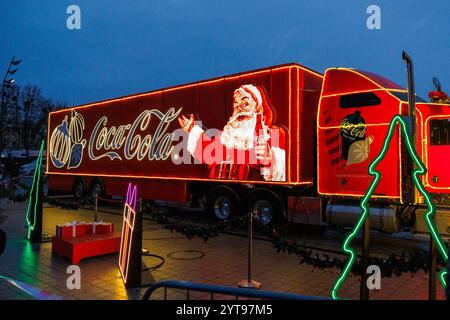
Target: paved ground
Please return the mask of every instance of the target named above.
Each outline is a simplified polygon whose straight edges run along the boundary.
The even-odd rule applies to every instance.
[[[39,245],[29,245],[25,239],[24,217],[26,204],[13,204],[2,201],[0,207],[7,211],[9,217],[0,227],[7,232],[8,240],[7,249],[0,258],[0,274],[13,278],[65,299],[140,299],[145,289],[125,290],[117,267],[118,254],[110,255],[82,260],[81,265],[81,290],[69,290],[66,285],[66,280],[69,275],[65,272],[70,263],[64,258],[51,255],[51,243],[43,243]],[[180,234],[170,232],[155,222],[144,220],[143,247],[149,249],[150,253],[164,257],[166,262],[163,266],[151,273],[156,281],[167,280],[183,280],[202,283],[236,286],[237,282],[246,277],[247,265],[247,238],[234,235],[222,234],[205,242],[197,238],[190,240]],[[263,283],[263,289],[275,291],[325,297],[329,297],[331,287],[337,276],[337,270],[322,271],[306,265],[300,265],[296,257],[277,253],[268,241],[254,240],[254,279]],[[407,275],[390,278],[383,278],[381,290],[371,291],[371,299],[427,299],[427,276],[422,272],[413,276]],[[93,221],[93,210],[69,211],[54,207],[46,206],[44,210],[44,233],[54,235],[56,224],[72,221]],[[401,241],[393,238],[375,237],[372,246],[375,254],[397,252],[412,241]],[[322,233],[297,237],[317,246],[339,249],[342,237]],[[341,296],[353,299],[359,299],[359,278],[353,277],[346,281],[341,290]],[[30,297],[4,282],[0,281],[0,299],[29,299]],[[117,230],[121,227],[120,209],[112,210],[120,215],[100,213],[101,220],[114,222]],[[184,299],[184,292],[173,290],[169,292],[169,299]],[[146,264],[151,266],[159,263],[159,259],[144,257]],[[191,299],[208,298],[203,294],[192,294]],[[444,293],[438,284],[438,299],[444,299]],[[157,299],[162,298],[162,291],[157,291],[153,297]],[[427,244],[414,242],[414,246]],[[192,219],[198,218],[198,212]]]

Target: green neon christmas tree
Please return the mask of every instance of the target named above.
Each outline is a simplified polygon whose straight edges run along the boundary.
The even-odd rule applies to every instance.
[[[38,221],[37,216],[39,209],[38,207],[41,199],[40,191],[42,158],[44,146],[44,141],[42,141],[38,157],[36,161],[36,165],[34,173],[33,180],[30,192],[26,215],[27,231],[27,239],[30,240],[35,229]]]
[[[391,121],[387,135],[380,153],[369,166],[369,174],[374,177],[372,182],[362,200],[360,204],[362,213],[356,224],[344,241],[343,246],[343,251],[349,254],[349,258],[346,263],[342,272],[337,279],[332,290],[331,295],[333,299],[339,299],[338,292],[342,284],[348,276],[353,266],[356,259],[356,251],[350,245],[361,229],[369,214],[368,202],[372,196],[374,191],[379,183],[381,176],[380,172],[375,170],[376,166],[383,160],[387,152],[397,125],[400,124],[401,135],[403,136],[407,150],[416,167],[412,173],[413,181],[418,190],[423,197],[427,206],[427,210],[425,214],[425,220],[433,240],[446,263],[448,260],[448,250],[443,241],[437,229],[433,219],[436,212],[436,208],[431,196],[424,187],[418,175],[424,175],[427,170],[417,154],[412,142],[409,134],[408,125],[400,115],[395,115]],[[446,287],[446,271],[442,270],[439,275],[440,281],[444,288]]]

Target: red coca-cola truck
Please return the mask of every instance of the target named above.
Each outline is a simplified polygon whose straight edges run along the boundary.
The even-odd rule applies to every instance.
[[[331,68],[323,74],[294,63],[241,73],[74,107],[50,113],[48,121],[47,170],[50,191],[73,193],[76,197],[124,195],[129,181],[137,183],[141,198],[203,205],[208,212],[221,220],[243,212],[252,211],[260,223],[276,223],[283,219],[307,224],[344,226],[353,224],[359,212],[359,200],[366,191],[372,178],[368,173],[368,165],[380,152],[390,121],[394,115],[415,116],[414,136],[417,150],[429,171],[422,179],[428,191],[433,194],[441,207],[439,229],[447,233],[450,219],[445,207],[450,191],[450,174],[444,165],[450,154],[450,105],[446,103],[428,103],[419,99],[411,112],[408,101],[408,91],[388,79],[372,73],[346,68]],[[425,232],[425,225],[421,216],[421,195],[414,191],[407,169],[411,164],[397,131],[388,152],[378,169],[384,177],[375,191],[371,211],[371,226],[381,231],[395,232],[403,228]]]

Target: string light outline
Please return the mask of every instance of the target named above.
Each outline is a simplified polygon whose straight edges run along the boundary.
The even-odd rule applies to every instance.
[[[401,134],[403,135],[408,152],[417,167],[412,173],[414,184],[425,199],[427,206],[427,210],[425,214],[425,218],[427,225],[432,237],[445,261],[448,262],[448,251],[432,219],[436,212],[436,208],[429,193],[425,189],[421,180],[417,177],[426,173],[426,168],[418,156],[416,151],[411,142],[408,125],[400,115],[395,115],[391,121],[388,132],[385,138],[382,149],[378,156],[373,160],[369,167],[369,174],[375,178],[361,201],[360,205],[363,211],[356,225],[346,238],[342,247],[343,251],[350,255],[342,272],[337,279],[333,287],[331,295],[334,300],[339,299],[337,293],[351,270],[356,259],[356,253],[354,249],[348,246],[358,233],[369,213],[367,205],[381,178],[381,173],[375,170],[376,167],[386,155],[397,125],[400,124]],[[445,281],[446,271],[441,271],[439,278],[444,288],[447,286]]]
[[[41,144],[40,151],[38,157],[36,161],[36,165],[33,177],[33,181],[30,193],[29,200],[27,208],[26,220],[27,224],[27,239],[30,240],[31,232],[34,231],[36,224],[36,214],[39,196],[39,188],[41,172],[42,157],[45,140],[43,140]],[[34,215],[33,224],[31,224],[30,216],[31,210],[31,203],[34,191],[36,194],[34,205]],[[37,182],[35,181],[37,176]],[[37,189],[35,192],[35,186]]]

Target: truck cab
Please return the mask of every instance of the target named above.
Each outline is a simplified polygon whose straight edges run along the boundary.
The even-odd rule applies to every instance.
[[[359,70],[344,68],[333,68],[325,71],[323,86],[318,110],[317,125],[318,193],[326,196],[351,198],[364,196],[373,178],[368,174],[368,166],[380,152],[391,120],[396,114],[406,114],[406,106],[398,96],[407,94],[405,90],[397,84],[379,75]],[[384,159],[377,168],[386,179],[382,179],[374,193],[374,197],[393,202],[401,202],[402,194],[402,168],[401,141],[398,130],[394,136],[390,147]]]
[[[422,177],[424,185],[437,201],[443,203],[449,203],[450,197],[450,171],[448,167],[448,162],[450,159],[450,104],[438,103],[417,103],[416,108],[416,116],[417,132],[416,149],[423,162],[429,171]]]
[[[408,90],[381,76],[369,72],[346,68],[332,68],[325,71],[317,117],[317,190],[326,203],[326,219],[330,224],[343,225],[352,225],[360,213],[359,201],[366,193],[373,178],[368,172],[369,165],[381,152],[392,118],[396,115],[411,116],[408,100]],[[371,225],[385,232],[397,232],[400,226],[411,227],[420,232],[427,230],[423,217],[423,197],[414,188],[411,177],[412,162],[405,146],[398,127],[391,141],[387,153],[375,169],[381,173],[381,179],[373,194],[371,212]],[[416,151],[427,169],[427,173],[421,176],[422,182],[440,208],[438,212],[439,228],[442,233],[449,233],[450,215],[446,208],[450,203],[450,171],[447,166],[447,162],[450,158],[450,105],[446,102],[430,103],[416,96],[410,124],[415,118],[414,134]]]

